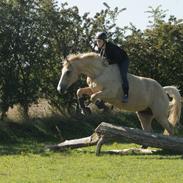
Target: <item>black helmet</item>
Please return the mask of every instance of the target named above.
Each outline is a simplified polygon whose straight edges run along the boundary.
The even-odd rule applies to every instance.
[[[96,35],[96,39],[106,40],[107,38],[107,34],[104,32],[98,32]]]

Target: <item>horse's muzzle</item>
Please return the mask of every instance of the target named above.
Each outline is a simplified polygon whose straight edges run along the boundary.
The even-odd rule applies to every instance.
[[[61,85],[63,86],[57,86],[57,91],[61,94],[66,92],[67,88],[65,85]]]

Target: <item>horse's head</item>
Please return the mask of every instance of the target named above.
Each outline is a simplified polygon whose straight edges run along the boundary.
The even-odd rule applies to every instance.
[[[103,63],[97,60],[101,59],[98,54],[94,53],[90,52],[92,53],[79,54],[73,55],[69,55],[68,57],[68,61],[67,59],[65,60],[63,65],[61,77],[57,87],[57,90],[61,93],[65,92],[70,86],[78,80],[80,72],[90,77],[96,77],[94,76],[98,74],[96,73],[100,73],[103,68]]]
[[[77,69],[74,64],[67,60],[65,61],[64,62],[61,75],[57,88],[58,92],[62,93],[66,92],[67,89],[74,83],[78,80],[78,76],[79,76]]]

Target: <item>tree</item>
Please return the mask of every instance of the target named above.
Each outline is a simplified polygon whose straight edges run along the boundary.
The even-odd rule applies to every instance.
[[[20,103],[24,110],[27,115],[29,104],[36,101],[39,97],[40,83],[40,79],[42,71],[44,68],[44,61],[45,55],[43,55],[45,51],[44,47],[44,43],[45,39],[41,25],[41,20],[39,16],[38,8],[38,4],[34,1],[24,0],[16,0],[18,1],[6,2],[1,2],[1,19],[2,21],[0,25],[1,26],[0,35],[2,41],[0,49],[1,49],[1,54],[0,58],[1,66],[1,93],[2,105],[5,112],[9,106],[13,106],[13,104]]]
[[[135,74],[152,78],[159,82],[163,85],[175,85],[179,87],[182,92],[183,86],[182,80],[183,78],[182,70],[183,66],[182,58],[183,52],[183,31],[182,33],[183,24],[182,20],[177,20],[174,16],[170,16],[169,20],[167,22],[163,20],[164,15],[165,14],[161,15],[162,10],[158,12],[159,8],[154,11],[150,12],[156,14],[151,17],[155,17],[151,27],[146,29],[144,32],[138,30],[134,27],[131,28],[132,34],[127,36],[126,39],[125,46],[130,56],[131,63],[130,67],[130,71]]]
[[[111,9],[109,5],[104,2],[104,9],[97,13],[92,17],[87,12],[82,15],[79,14],[79,10],[76,6],[70,7],[65,2],[59,8],[55,0],[4,0],[0,2],[0,58],[0,92],[1,106],[4,115],[10,106],[20,103],[27,115],[28,111],[28,107],[31,103],[36,102],[38,98],[43,97],[47,99],[63,113],[65,113],[65,108],[70,114],[77,105],[77,101],[76,92],[77,88],[86,85],[84,76],[82,76],[78,82],[70,88],[67,94],[59,95],[56,89],[61,72],[62,66],[61,62],[70,54],[95,51],[95,41],[94,37],[98,31],[106,31],[109,35],[109,39],[120,45],[126,50],[130,57],[130,72],[142,76],[150,77],[157,80],[163,85],[178,85],[183,92],[183,76],[182,71],[183,65],[183,25],[182,20],[178,20],[172,15],[167,22],[164,19],[165,15],[165,11],[161,10],[160,6],[155,9],[150,8],[151,18],[153,18],[149,27],[143,31],[139,30],[132,24],[128,27],[117,27],[116,22],[119,13],[125,11],[125,7],[121,10],[117,8]],[[126,31],[132,31],[126,36]]]

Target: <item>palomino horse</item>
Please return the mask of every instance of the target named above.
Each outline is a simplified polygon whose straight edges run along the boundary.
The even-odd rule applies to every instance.
[[[85,74],[87,77],[87,81],[88,87],[84,88],[80,88],[77,92],[77,96],[81,98],[81,95],[86,94],[90,96],[90,100],[94,103],[97,99],[101,99],[107,102],[112,104],[116,107],[120,109],[129,111],[136,112],[139,119],[141,123],[142,128],[146,131],[150,132],[152,119],[156,119],[169,134],[173,135],[173,128],[180,119],[181,107],[181,97],[179,92],[177,88],[173,86],[169,86],[163,87],[156,81],[152,79],[148,78],[141,77],[130,74],[128,74],[129,86],[129,99],[128,103],[122,103],[121,100],[123,93],[121,83],[120,74],[117,65],[108,65],[106,60],[105,60],[95,53],[85,53],[83,54],[73,55],[69,56],[67,60],[63,64],[62,73],[57,89],[60,92],[64,92],[74,83],[78,80],[81,73]],[[173,98],[169,101],[169,97]]]

